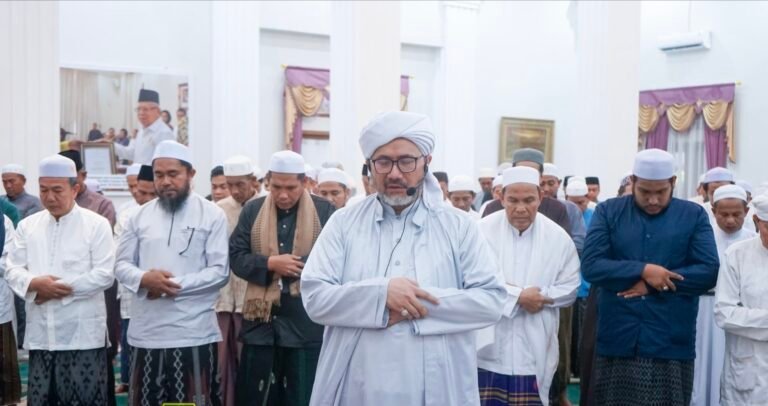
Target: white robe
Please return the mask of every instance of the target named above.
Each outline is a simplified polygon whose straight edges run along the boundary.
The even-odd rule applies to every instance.
[[[129,146],[124,146],[118,143],[113,143],[115,151],[119,158],[129,160],[135,163],[146,165],[152,165],[152,161],[155,149],[158,144],[165,140],[175,140],[176,138],[168,125],[159,117],[156,121],[149,126],[140,130],[135,138],[131,140]]]
[[[768,405],[768,249],[764,247],[759,236],[733,245],[726,251],[725,260],[721,265],[718,279],[715,308],[715,316],[717,324],[726,331],[726,352],[721,381],[721,404],[725,406]]]
[[[536,375],[541,402],[548,405],[550,385],[559,361],[558,333],[560,308],[569,306],[575,301],[580,283],[580,263],[574,243],[567,233],[558,225],[541,214],[537,214],[533,223],[522,235],[510,224],[504,211],[490,214],[480,222],[480,229],[493,249],[500,265],[501,276],[506,282],[507,297],[502,318],[497,324],[479,332],[478,364],[480,368],[504,375]],[[545,306],[542,310],[534,314],[529,313],[517,303],[522,290],[529,287],[539,287],[542,294],[553,299],[554,304]]]
[[[714,313],[715,296],[703,295],[699,299],[699,304],[696,331],[696,356],[694,370],[694,383],[691,401],[691,406],[701,406],[718,405],[720,396],[720,379],[723,366],[725,349],[725,332],[715,324]],[[754,237],[756,233],[747,229],[742,229],[732,234],[727,234],[715,224],[713,228],[719,257],[721,264],[725,261],[725,252],[733,243]]]
[[[15,293],[26,300],[26,333],[24,343],[25,349],[55,351],[104,348],[106,337],[106,310],[103,291],[114,284],[114,244],[111,226],[105,218],[94,212],[75,205],[71,211],[57,220],[46,210],[31,215],[19,223],[7,261],[6,280]],[[34,303],[37,293],[29,291],[29,286],[33,278],[46,275],[60,277],[60,283],[71,286],[74,294],[60,299],[51,300],[39,305]]]
[[[115,273],[120,283],[136,295],[133,299],[127,340],[133,347],[156,349],[198,346],[221,341],[221,335],[213,306],[218,297],[219,289],[227,283],[229,274],[227,221],[224,213],[219,207],[192,192],[179,211],[171,215],[161,207],[158,199],[153,200],[140,207],[136,213],[129,218],[119,241]],[[182,287],[176,297],[164,297],[154,300],[147,299],[147,290],[140,287],[142,277],[149,269],[158,269],[170,272],[175,276],[170,279]]]
[[[336,211],[324,228],[312,251],[302,274],[301,286],[305,309],[314,321],[326,326],[311,402],[312,406],[473,405],[479,404],[474,331],[499,321],[504,295],[493,255],[475,223],[467,216],[438,204],[431,210],[420,204],[408,218],[387,215],[376,196],[369,196],[365,201]],[[439,305],[425,304],[429,312],[426,318],[411,322],[405,321],[388,328],[387,289],[390,278],[398,275],[414,278],[421,287],[440,299]],[[402,242],[395,247],[402,233]]]

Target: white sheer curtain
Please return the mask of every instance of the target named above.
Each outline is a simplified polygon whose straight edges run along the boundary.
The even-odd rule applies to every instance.
[[[94,122],[99,122],[99,92],[98,73],[74,69],[60,68],[61,88],[60,96],[61,104],[61,111],[60,124],[62,128],[73,133],[76,139],[86,140],[91,127]]]
[[[706,172],[707,168],[706,163],[704,121],[699,115],[687,132],[678,132],[670,127],[669,133],[668,146],[667,150],[675,157],[677,165],[677,183],[674,194],[677,198],[686,199],[695,195],[699,177]]]

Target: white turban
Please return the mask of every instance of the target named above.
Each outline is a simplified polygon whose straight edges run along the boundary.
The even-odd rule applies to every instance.
[[[435,145],[435,138],[430,119],[425,115],[409,112],[395,111],[380,114],[371,120],[361,133],[359,143],[365,158],[370,159],[375,151],[380,147],[398,138],[402,138],[412,142],[417,146],[422,155],[431,155]],[[442,190],[437,180],[432,173],[428,172],[423,179],[424,185],[423,200],[429,210],[440,210],[444,207]]]
[[[768,193],[763,193],[763,194],[755,198],[750,202],[754,210],[755,215],[762,221],[768,221]]]
[[[744,201],[746,204],[747,198],[746,191],[741,187],[737,185],[726,185],[717,189],[714,194],[713,199],[713,203],[717,202],[724,199],[738,199]]]
[[[430,155],[434,148],[435,140],[430,119],[425,115],[408,112],[396,111],[381,114],[374,118],[362,131],[359,141],[364,157],[368,160],[378,148],[398,138],[404,138],[414,143],[423,155]]]

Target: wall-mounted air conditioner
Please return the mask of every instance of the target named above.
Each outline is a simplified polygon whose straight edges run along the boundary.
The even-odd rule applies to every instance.
[[[658,47],[661,51],[668,52],[674,52],[694,50],[703,50],[711,48],[711,31],[695,31],[697,32],[692,32],[673,34],[665,36],[659,37],[658,42]]]

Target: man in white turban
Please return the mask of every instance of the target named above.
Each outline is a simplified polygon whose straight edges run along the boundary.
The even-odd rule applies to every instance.
[[[442,192],[436,179],[428,170],[434,145],[434,137],[429,119],[423,115],[405,112],[390,112],[377,117],[361,132],[360,143],[371,172],[373,186],[378,193],[353,206],[345,207],[334,214],[319,237],[302,274],[301,287],[305,307],[312,320],[327,326],[310,405],[479,405],[477,379],[474,330],[491,325],[499,320],[505,296],[493,255],[473,219],[444,205]]]

